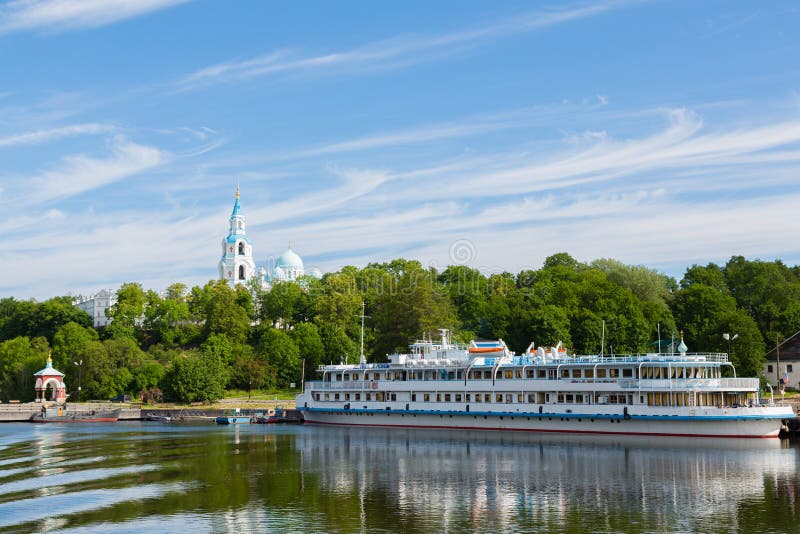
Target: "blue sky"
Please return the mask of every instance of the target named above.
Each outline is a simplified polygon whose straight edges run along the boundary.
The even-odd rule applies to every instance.
[[[800,5],[796,2],[513,2],[290,2],[186,0],[14,0],[0,3],[0,284],[0,295],[21,298],[87,293],[133,280],[158,290],[177,280],[193,286],[214,278],[237,182],[259,265],[280,254],[290,241],[309,267],[327,271],[400,257],[415,258],[427,265],[467,264],[488,273],[540,267],[545,256],[564,250],[583,262],[606,256],[679,276],[689,264],[726,261],[732,254],[800,263],[800,31]]]

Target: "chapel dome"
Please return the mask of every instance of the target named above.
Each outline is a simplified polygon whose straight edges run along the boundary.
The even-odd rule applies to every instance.
[[[293,268],[294,269],[302,269],[304,268],[302,259],[289,247],[276,261],[276,267],[281,267],[285,269]]]

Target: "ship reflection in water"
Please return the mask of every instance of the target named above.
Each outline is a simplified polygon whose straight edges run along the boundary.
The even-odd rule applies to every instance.
[[[367,515],[371,513],[369,501],[388,499],[394,501],[400,518],[416,518],[435,530],[459,528],[519,531],[561,530],[586,531],[685,531],[796,530],[799,518],[796,508],[798,449],[778,439],[743,440],[630,437],[573,438],[561,436],[478,432],[345,428],[312,429],[298,436],[297,445],[307,463],[326,467],[319,472],[321,488],[343,495],[357,493]]]
[[[0,531],[126,532],[398,532],[676,532],[797,532],[800,519],[795,501],[800,485],[798,444],[777,440],[658,439],[629,437],[598,437],[479,432],[307,426],[175,424],[141,423],[46,425],[16,424],[0,425]]]

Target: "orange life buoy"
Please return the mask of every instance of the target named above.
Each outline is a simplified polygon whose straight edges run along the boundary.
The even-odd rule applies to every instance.
[[[376,382],[373,382],[372,384],[372,388],[373,390],[377,389],[378,385]]]

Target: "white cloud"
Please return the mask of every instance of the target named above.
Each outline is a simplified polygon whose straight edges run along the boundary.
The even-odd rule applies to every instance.
[[[60,31],[71,29],[89,28],[103,26],[186,2],[190,0],[13,0],[0,7],[0,33],[9,33],[17,31],[41,29]]]
[[[181,91],[282,73],[320,73],[334,71],[338,73],[371,70],[395,69],[442,58],[489,39],[518,34],[600,14],[615,9],[629,2],[619,1],[606,1],[590,5],[549,11],[541,11],[523,14],[513,18],[475,29],[430,36],[400,37],[373,43],[355,49],[318,55],[302,55],[289,50],[279,50],[245,60],[225,62],[202,68],[176,81],[175,90]]]
[[[4,137],[0,137],[0,147],[33,144],[38,144],[73,136],[82,135],[89,135],[105,133],[115,130],[113,125],[90,123],[86,123],[33,131],[16,134]]]
[[[103,186],[156,167],[169,159],[169,154],[154,147],[137,144],[119,136],[112,141],[110,157],[99,159],[80,154],[68,156],[55,168],[23,181],[31,183],[24,198],[36,202],[43,202],[71,196]]]

